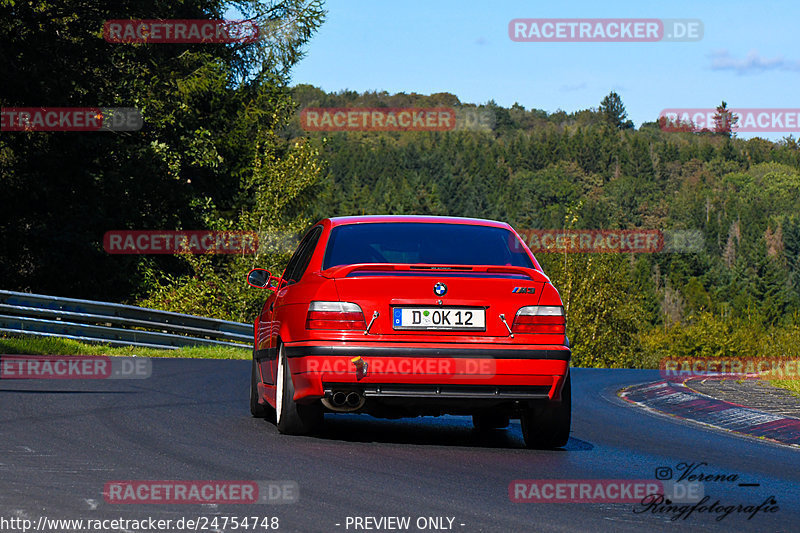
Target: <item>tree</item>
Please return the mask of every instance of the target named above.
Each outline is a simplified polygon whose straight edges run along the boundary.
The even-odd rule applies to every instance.
[[[634,125],[632,121],[626,120],[627,116],[627,112],[622,102],[621,98],[615,91],[611,91],[602,101],[599,108],[599,111],[611,125],[618,129],[632,129]]]
[[[238,222],[238,212],[251,210],[253,202],[247,185],[263,168],[292,154],[292,147],[274,133],[294,111],[287,91],[289,69],[302,57],[303,46],[320,25],[324,14],[317,0],[276,0],[249,2],[234,0],[139,1],[62,0],[0,1],[0,35],[6,60],[0,63],[0,107],[134,107],[140,109],[145,124],[139,132],[3,132],[0,136],[0,279],[4,288],[107,300],[127,299],[147,291],[143,272],[162,271],[178,274],[188,271],[185,262],[172,256],[108,255],[102,248],[103,233],[110,230],[232,229]],[[103,37],[103,21],[115,19],[219,19],[233,7],[265,28],[264,38],[251,43],[215,44],[124,44],[107,42]]]
[[[713,118],[714,122],[714,132],[720,134],[730,137],[732,133],[732,129],[735,124],[738,123],[739,118],[727,108],[727,103],[723,100],[720,105],[716,108],[716,112]]]

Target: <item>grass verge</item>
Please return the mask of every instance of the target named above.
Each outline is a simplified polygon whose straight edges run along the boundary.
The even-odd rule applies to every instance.
[[[800,380],[794,379],[788,380],[775,380],[769,381],[773,386],[783,388],[788,390],[798,397],[798,402],[800,402]]]
[[[0,339],[0,354],[49,355],[96,355],[180,358],[225,359],[248,359],[252,357],[250,348],[243,349],[219,346],[199,347],[185,347],[173,350],[133,347],[113,347],[108,345],[83,343],[75,340],[54,337],[22,336],[10,336],[2,335]]]

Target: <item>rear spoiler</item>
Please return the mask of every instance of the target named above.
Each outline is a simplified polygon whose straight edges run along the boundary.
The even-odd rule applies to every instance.
[[[549,278],[541,271],[531,268],[516,266],[479,265],[416,264],[386,263],[363,263],[358,264],[335,266],[320,272],[322,276],[328,278],[344,278],[354,272],[362,271],[381,272],[417,272],[422,273],[439,272],[446,273],[450,272],[459,273],[500,274],[514,274],[526,276],[532,280],[542,282],[550,282]]]

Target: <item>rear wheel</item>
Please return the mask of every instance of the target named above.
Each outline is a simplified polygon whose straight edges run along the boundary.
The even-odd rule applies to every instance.
[[[510,422],[509,416],[501,413],[482,413],[472,415],[473,424],[476,430],[483,431],[506,428]]]
[[[568,374],[562,389],[561,402],[549,402],[545,405],[526,409],[521,418],[522,432],[526,446],[530,448],[546,449],[563,447],[568,442],[571,422],[571,376]]]
[[[281,345],[278,355],[276,401],[277,427],[280,433],[292,435],[305,435],[313,432],[321,427],[323,420],[323,412],[321,404],[317,402],[310,404],[298,404],[293,399],[295,391],[289,367],[286,361],[283,345]]]
[[[269,405],[260,403],[258,395],[257,385],[260,379],[258,366],[255,359],[253,359],[251,369],[250,392],[250,411],[253,417],[258,418],[267,418],[274,414],[274,410]]]

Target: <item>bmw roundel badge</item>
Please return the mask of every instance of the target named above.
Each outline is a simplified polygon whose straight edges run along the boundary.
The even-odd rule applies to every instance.
[[[447,292],[447,287],[444,283],[440,282],[437,282],[434,286],[433,290],[436,296],[444,296]]]

